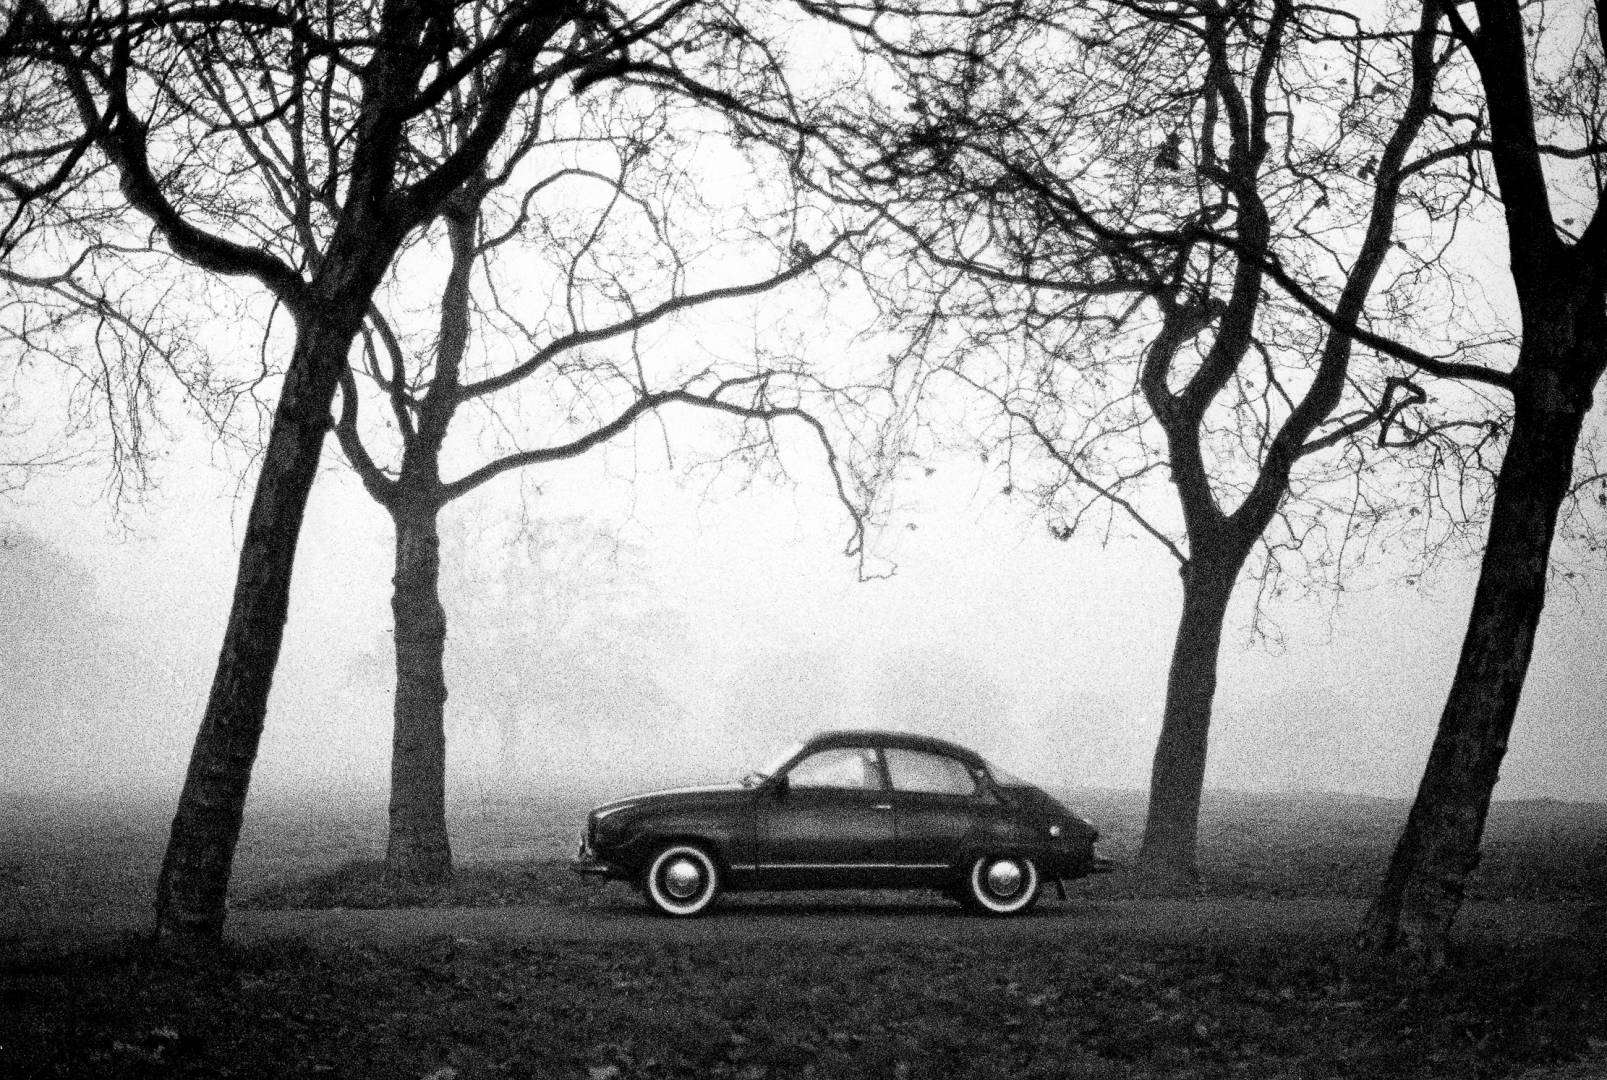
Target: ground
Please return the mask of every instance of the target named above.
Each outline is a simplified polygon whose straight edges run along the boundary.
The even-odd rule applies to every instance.
[[[1607,805],[1499,804],[1449,971],[1428,982],[1353,966],[1347,945],[1405,806],[1379,800],[1216,797],[1207,803],[1203,853],[1210,892],[1192,900],[1125,898],[1120,875],[1083,884],[1024,920],[978,920],[923,894],[731,898],[708,918],[688,923],[650,917],[628,887],[578,881],[563,868],[584,801],[474,800],[453,814],[461,878],[453,888],[401,899],[382,889],[372,861],[382,845],[383,804],[253,805],[241,853],[227,945],[216,951],[160,955],[143,943],[164,808],[0,801],[0,983],[0,1076],[372,1076],[446,1080],[509,1076],[626,1080],[633,1077],[1257,1077],[1607,1077],[1607,954],[1598,903],[1607,895]],[[1076,792],[1067,798],[1103,826],[1110,855],[1130,858],[1142,804],[1126,793]]]

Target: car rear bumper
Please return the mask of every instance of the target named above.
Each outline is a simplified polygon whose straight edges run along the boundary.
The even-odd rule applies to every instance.
[[[1049,856],[1043,859],[1040,869],[1046,879],[1073,880],[1089,876],[1115,872],[1123,868],[1122,864],[1101,854],[1098,849],[1084,851],[1059,857]]]

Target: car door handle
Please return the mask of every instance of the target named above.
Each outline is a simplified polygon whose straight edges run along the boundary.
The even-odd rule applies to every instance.
[[[892,804],[877,804],[872,808],[879,810],[893,810]]]

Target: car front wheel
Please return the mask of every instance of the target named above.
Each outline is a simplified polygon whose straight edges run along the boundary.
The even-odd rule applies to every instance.
[[[698,915],[712,905],[720,889],[719,871],[712,857],[702,848],[693,844],[673,844],[661,850],[650,863],[644,875],[644,892],[651,906],[662,914],[674,917],[688,917]]]
[[[1031,908],[1038,897],[1040,881],[1038,870],[1032,859],[1022,856],[987,855],[974,860],[963,888],[963,901],[967,907],[985,914],[1000,916],[1019,914]]]

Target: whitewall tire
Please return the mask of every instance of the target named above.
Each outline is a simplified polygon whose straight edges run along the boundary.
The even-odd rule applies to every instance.
[[[704,849],[694,844],[678,843],[662,849],[650,862],[643,878],[644,892],[650,905],[664,915],[675,917],[690,917],[700,914],[713,904],[721,888],[720,873],[714,860]]]
[[[1023,856],[987,855],[974,860],[965,883],[963,893],[966,905],[982,913],[997,916],[1015,915],[1030,910],[1038,897],[1040,882],[1039,872],[1031,859]]]

